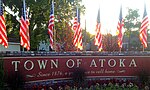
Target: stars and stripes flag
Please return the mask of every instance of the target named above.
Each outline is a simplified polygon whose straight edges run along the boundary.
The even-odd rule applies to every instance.
[[[99,46],[98,47],[98,51],[101,51],[102,49],[102,36],[100,28],[101,29],[100,15],[100,9],[98,10],[97,21],[96,28],[95,33],[96,31],[95,38],[95,45]]]
[[[77,6],[76,17],[74,18],[73,27],[74,33],[73,44],[74,46],[81,50],[83,50],[82,37],[82,30],[80,22],[80,13]]]
[[[48,27],[48,32],[50,40],[50,46],[53,50],[53,44],[54,44],[53,40],[53,36],[54,22],[54,4],[53,0],[52,1],[50,15],[50,17]]]
[[[142,21],[140,31],[140,36],[139,36],[142,44],[144,48],[147,48],[147,28],[149,24],[149,22],[146,9],[146,5],[145,4],[144,9],[143,20]]]
[[[120,10],[119,21],[118,22],[117,29],[118,41],[118,45],[120,49],[122,48],[123,38],[123,34],[122,29],[124,25],[124,21],[122,15],[122,7],[121,5]]]
[[[6,49],[8,47],[7,34],[5,22],[5,19],[3,13],[3,9],[2,0],[0,0],[0,44],[2,44]]]
[[[25,1],[26,0],[23,0],[23,5],[22,14],[20,22],[20,35],[21,41],[20,42],[21,46],[22,46],[28,50],[30,50],[30,42],[29,29],[29,21],[26,8]]]

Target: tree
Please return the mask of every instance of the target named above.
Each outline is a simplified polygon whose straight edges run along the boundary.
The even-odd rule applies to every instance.
[[[91,44],[90,43],[94,40],[95,36],[88,32],[84,29],[83,30],[83,34],[82,32],[83,37],[83,41],[85,45],[83,45],[86,51],[87,50],[91,50]],[[90,44],[90,46],[87,45]]]
[[[40,41],[49,41],[48,30],[48,23],[49,19],[50,11],[51,0],[26,0],[26,4],[29,9],[30,9],[29,13],[30,23],[29,30],[30,28],[30,34],[31,50],[37,50],[37,46],[38,46]],[[83,14],[84,12],[85,7],[79,3],[82,1],[78,0],[53,0],[56,2],[54,3],[55,9],[55,28],[57,36],[55,41],[62,44],[62,43],[66,43],[70,42],[72,38],[68,38],[64,39],[65,36],[67,36],[67,34],[72,35],[71,28],[70,28],[72,24],[71,23],[72,18],[73,20],[74,14],[72,11],[75,11],[75,7],[78,6]],[[8,12],[6,13],[6,17],[8,34],[8,38],[13,37],[18,39],[19,41],[19,29],[20,23],[16,20],[16,17],[20,17],[21,16],[22,0],[4,0],[4,2],[5,6],[9,7],[16,15],[16,16],[13,15]],[[67,47],[71,48],[69,46]],[[16,13],[20,13],[18,14]],[[70,44],[66,44],[68,45]],[[68,32],[70,33],[67,33]]]
[[[113,36],[112,34],[108,33],[105,35],[103,35],[103,50],[105,51],[112,52],[120,50],[119,49],[117,42],[117,36]]]
[[[139,35],[139,31],[141,23],[139,19],[140,14],[139,16],[138,11],[140,10],[136,9],[137,10],[128,9],[128,15],[126,15],[124,22],[125,33],[125,37],[128,37],[128,49],[130,50],[134,48],[132,47],[135,47],[140,48],[139,43],[140,45]]]
[[[88,43],[93,39],[94,39],[95,36],[88,32],[83,29],[83,41],[84,43],[86,39],[86,43]]]

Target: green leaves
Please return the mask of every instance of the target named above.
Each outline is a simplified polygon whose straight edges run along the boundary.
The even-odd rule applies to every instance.
[[[29,14],[30,24],[29,28],[30,32],[30,36],[31,50],[38,50],[36,49],[40,41],[49,41],[48,30],[48,23],[50,14],[51,0],[26,0],[26,4],[29,9],[30,9]],[[65,42],[66,43],[71,42],[72,38],[66,38],[66,40],[64,40],[64,36],[71,35],[72,35],[71,26],[71,20],[73,19],[76,5],[78,5],[82,12],[83,14],[84,12],[85,7],[80,5],[81,0],[54,0],[55,4],[54,2],[55,27],[56,33],[57,33],[56,38],[56,42],[61,44]],[[7,24],[8,38],[9,38],[13,37],[18,39],[19,42],[20,40],[19,32],[20,24],[16,19],[16,17],[9,14],[7,14],[6,17]],[[4,0],[5,2],[4,1],[5,6],[7,6],[15,13],[19,12],[19,16],[17,17],[21,17],[22,11],[22,0]],[[66,25],[67,24],[69,25]],[[68,40],[69,39],[71,40]]]
[[[128,14],[125,18],[125,25],[124,26],[127,31],[132,29],[139,28],[140,28],[140,22],[139,18],[140,16],[138,12],[140,10],[136,9],[137,10],[128,9]]]
[[[140,49],[140,44],[139,35],[139,31],[141,23],[139,19],[140,16],[138,12],[139,10],[138,9],[134,10],[132,9],[128,9],[128,14],[125,18],[125,22],[124,27],[126,31],[125,32],[125,36],[128,37],[129,48],[127,49],[132,50],[130,49],[135,50]]]

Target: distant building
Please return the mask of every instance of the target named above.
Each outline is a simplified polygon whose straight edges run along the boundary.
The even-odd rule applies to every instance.
[[[138,51],[143,49],[141,42],[139,39],[139,37],[135,36],[131,36],[130,41],[130,46],[129,43],[129,37],[123,37],[123,50],[128,51],[129,50],[134,51]],[[148,47],[144,50],[150,50],[150,37],[148,37],[148,43],[147,41],[148,45]]]
[[[2,45],[0,43],[0,51],[20,51],[20,43],[10,42],[8,44],[8,48],[6,48]]]
[[[21,49],[21,48],[20,44],[19,39],[13,38],[7,38],[9,39],[8,42],[8,48],[6,48],[2,45],[0,43],[0,51],[20,51]]]

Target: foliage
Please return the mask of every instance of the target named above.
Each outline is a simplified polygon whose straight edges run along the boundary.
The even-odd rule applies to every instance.
[[[31,46],[31,50],[37,50],[37,46],[38,46],[40,41],[45,41],[45,42],[49,41],[48,30],[48,24],[50,12],[51,2],[51,0],[26,0],[26,4],[29,9],[30,27],[29,25],[30,33],[30,38]],[[71,21],[73,18],[75,14],[73,11],[75,11],[76,6],[79,6],[80,9],[83,14],[84,12],[85,7],[82,5],[80,5],[81,0],[53,0],[55,1],[54,5],[55,21],[55,29],[57,36],[55,37],[56,39],[55,41],[61,44],[66,43],[67,46],[65,46],[69,48],[66,49],[66,47],[65,50],[70,50],[71,46],[70,42],[72,42],[72,35],[73,32],[71,30]],[[19,37],[19,28],[20,24],[16,19],[16,17],[20,17],[21,16],[22,0],[4,0],[4,2],[5,6],[9,7],[16,15],[15,16],[10,14],[9,12],[6,13],[6,17],[8,34],[8,38],[15,37],[13,38],[17,38],[17,40],[21,39]],[[65,36],[69,36],[67,37],[64,39]],[[71,38],[67,38],[70,37],[71,37]],[[17,14],[18,13],[20,14]]]
[[[150,75],[150,73],[147,71],[149,70],[141,70],[138,74],[138,76],[139,82],[143,84],[144,85],[149,85],[150,81],[149,75]]]
[[[113,35],[109,33],[105,35],[103,35],[103,49],[104,51],[108,51],[113,52],[114,51],[118,51],[119,49],[117,42],[117,37],[115,36],[111,36]]]
[[[140,45],[139,35],[139,31],[141,23],[139,19],[140,16],[138,12],[139,10],[138,9],[134,10],[132,9],[128,9],[128,15],[126,15],[124,22],[125,33],[125,37],[128,37],[129,50],[131,50],[132,47],[137,47],[139,50],[140,46],[139,43]]]
[[[87,41],[86,42],[86,43],[90,43],[91,40],[94,39],[95,36],[91,34],[85,30],[83,28],[83,42]]]
[[[131,31],[135,30],[135,31],[139,30],[141,23],[139,19],[140,16],[138,12],[139,10],[138,9],[134,10],[132,9],[128,9],[128,15],[126,15],[124,22],[125,23],[124,27],[126,30],[125,34],[128,36],[129,36],[129,31]]]

